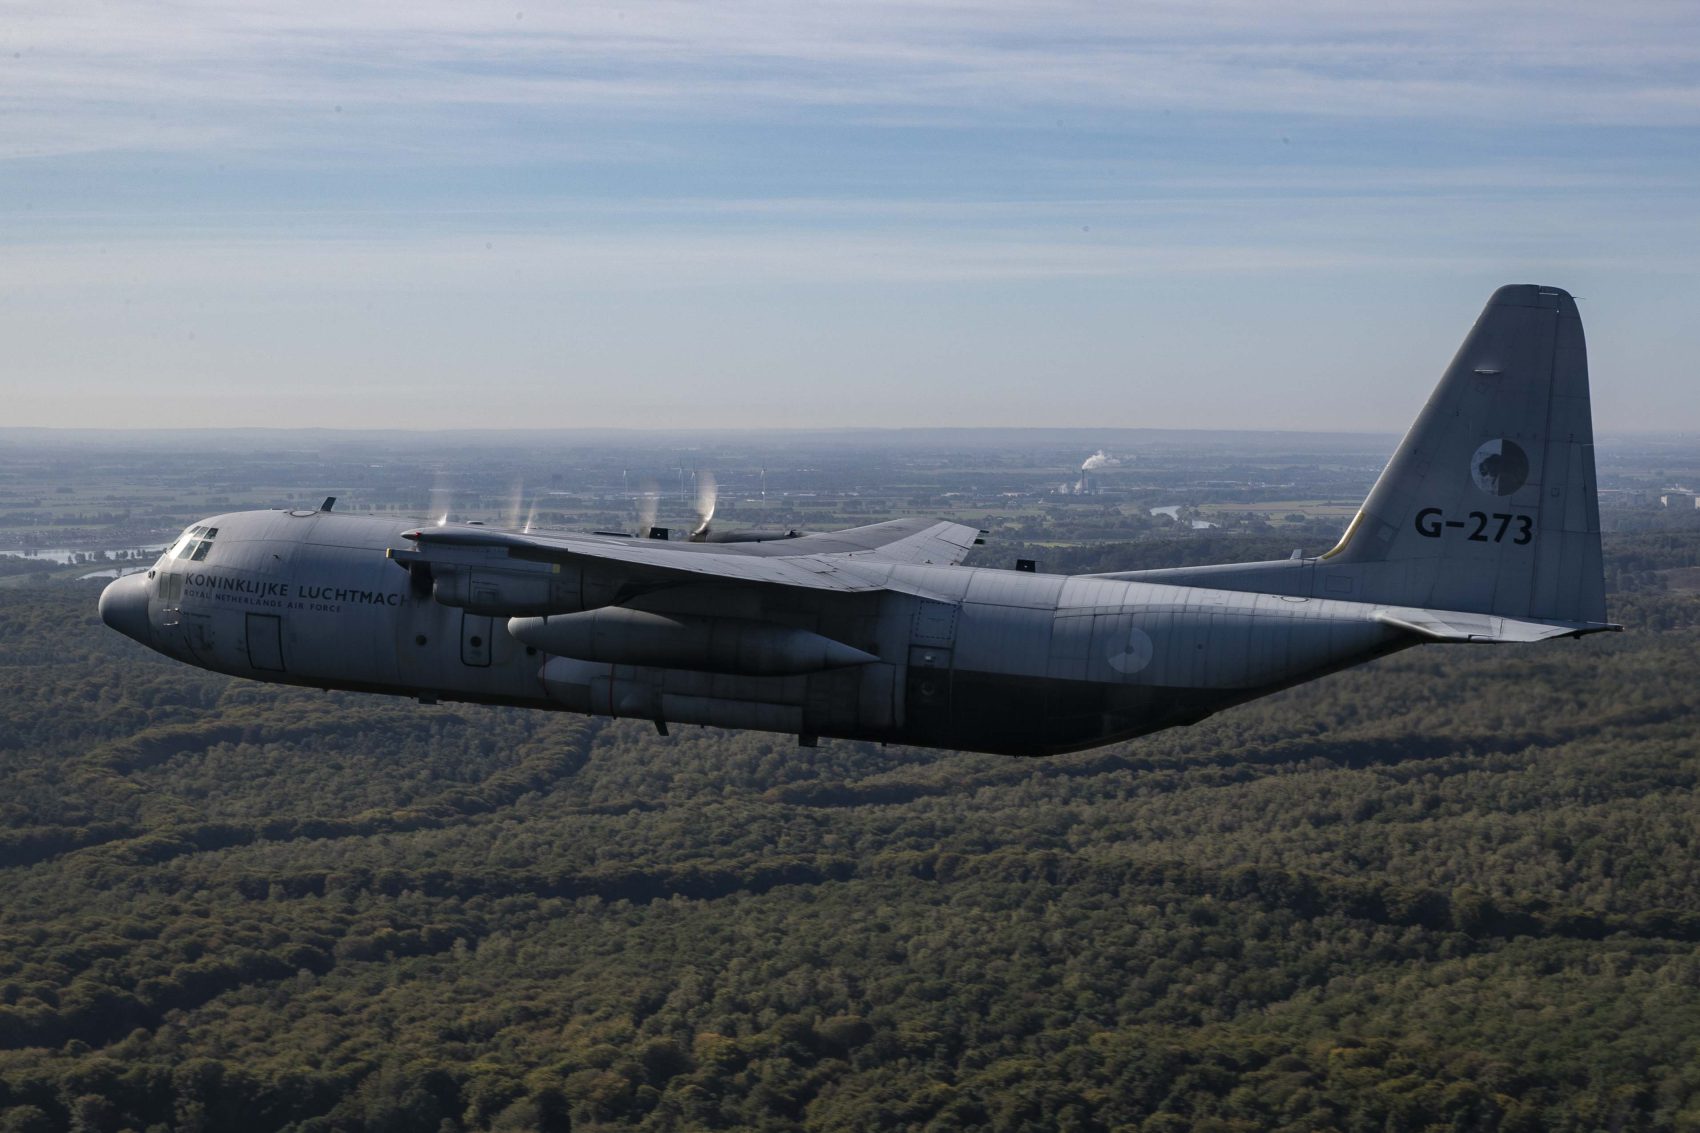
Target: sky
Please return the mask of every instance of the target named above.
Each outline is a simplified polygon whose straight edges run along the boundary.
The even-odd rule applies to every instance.
[[[1493,289],[1511,281],[1561,286],[1578,295],[1588,336],[1599,430],[1700,430],[1700,5],[1684,2],[1230,0],[1172,3],[772,3],[761,0],[634,4],[195,2],[0,3],[0,425],[131,427],[332,426],[348,428],[1018,426],[1403,430]]]

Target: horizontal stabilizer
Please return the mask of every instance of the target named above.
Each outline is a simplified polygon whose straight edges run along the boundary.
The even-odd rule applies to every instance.
[[[1400,607],[1378,610],[1374,616],[1380,622],[1409,632],[1429,641],[1472,643],[1525,643],[1563,637],[1579,637],[1591,633],[1622,630],[1622,626],[1606,623],[1533,621],[1509,618],[1488,614]]]

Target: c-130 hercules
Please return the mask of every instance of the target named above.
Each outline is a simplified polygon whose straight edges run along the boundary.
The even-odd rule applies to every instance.
[[[1573,297],[1558,288],[1513,284],[1495,292],[1424,409],[1334,549],[1314,558],[1068,577],[958,566],[979,533],[961,524],[910,519],[767,542],[671,542],[591,534],[538,534],[468,525],[400,527],[394,519],[309,510],[223,514],[192,526],[150,571],[114,580],[99,598],[104,622],[149,647],[202,668],[272,682],[633,718],[791,733],[807,744],[828,736],[1033,756],[1075,751],[1195,721],[1237,703],[1423,642],[1531,642],[1607,630],[1604,591],[1584,338]]]

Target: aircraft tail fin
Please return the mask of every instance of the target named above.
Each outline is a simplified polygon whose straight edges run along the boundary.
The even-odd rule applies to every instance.
[[[1573,297],[1558,288],[1514,284],[1496,290],[1420,415],[1336,547],[1318,561],[1320,589],[1357,600],[1538,619],[1604,622],[1605,602],[1587,365],[1581,322]]]
[[[1431,397],[1336,546],[1316,559],[1121,573],[1109,577],[1268,593],[1279,593],[1606,628],[1603,571],[1586,354],[1581,323],[1573,297],[1559,288],[1514,284],[1495,291]]]

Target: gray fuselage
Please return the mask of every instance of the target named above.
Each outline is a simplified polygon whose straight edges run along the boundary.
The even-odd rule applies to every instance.
[[[1377,606],[1358,602],[964,567],[857,561],[855,569],[884,583],[877,591],[846,594],[701,583],[654,588],[623,600],[622,607],[695,622],[806,631],[865,661],[792,674],[754,675],[732,661],[693,668],[560,656],[517,639],[504,616],[445,603],[390,555],[406,548],[409,526],[388,517],[263,510],[217,516],[194,527],[150,571],[116,581],[102,598],[102,615],[115,627],[161,652],[206,669],[271,682],[647,719],[662,724],[698,724],[1024,755],[1063,753],[1198,720],[1221,708],[1408,645],[1413,639],[1376,618]]]

